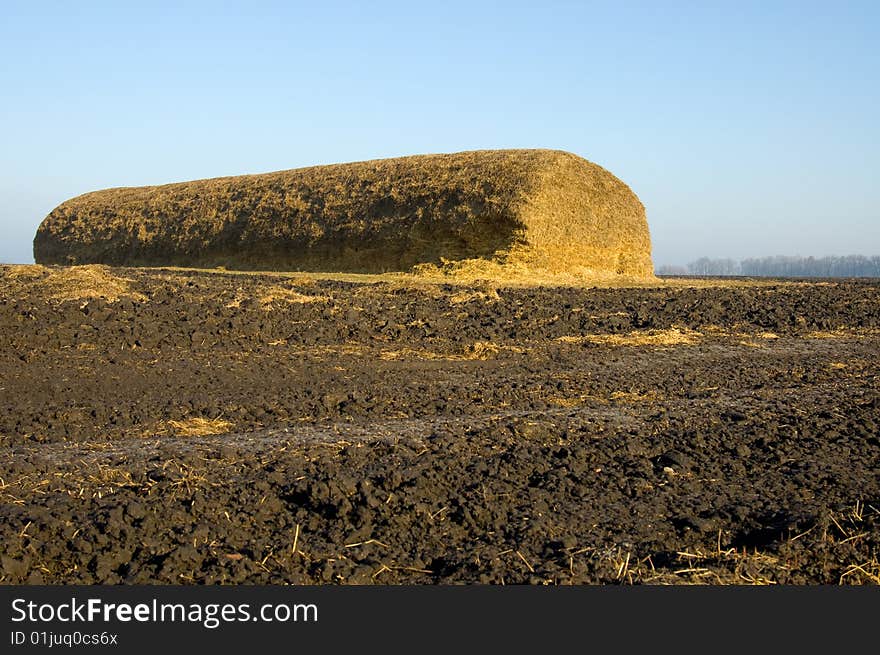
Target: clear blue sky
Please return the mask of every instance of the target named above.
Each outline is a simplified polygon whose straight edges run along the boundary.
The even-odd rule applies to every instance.
[[[66,198],[99,188],[160,183],[400,155],[488,148],[537,147],[565,149],[603,165],[630,185],[646,205],[657,265],[685,263],[701,256],[880,254],[880,2],[467,2],[202,2],[0,2],[0,262],[30,262],[32,236],[43,217]]]

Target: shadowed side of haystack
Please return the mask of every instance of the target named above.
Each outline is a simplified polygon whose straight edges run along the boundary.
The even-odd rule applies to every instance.
[[[644,209],[632,190],[606,170],[570,153],[546,150],[501,150],[418,156],[298,169],[265,174],[211,179],[159,186],[109,189],[72,198],[53,210],[39,227],[34,242],[35,260],[43,264],[101,264],[139,266],[176,266],[257,270],[295,270],[375,273],[410,270],[414,265],[479,261],[559,272],[613,273],[639,277],[652,275],[649,234]]]

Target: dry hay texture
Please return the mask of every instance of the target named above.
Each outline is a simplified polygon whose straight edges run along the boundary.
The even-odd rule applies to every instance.
[[[650,238],[643,205],[629,187],[605,169],[569,152],[537,150],[493,150],[407,157],[313,167],[263,174],[218,178],[156,186],[108,189],[77,196],[54,209],[41,224],[34,240],[34,257],[39,264],[100,264],[138,266],[176,266],[248,270],[327,271],[370,273],[405,271],[427,266],[449,267],[488,264],[510,270],[643,277],[653,277]]]

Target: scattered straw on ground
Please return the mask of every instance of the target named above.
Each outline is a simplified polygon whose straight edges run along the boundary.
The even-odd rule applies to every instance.
[[[583,396],[561,397],[549,397],[547,400],[548,403],[559,407],[570,408],[576,407],[584,403],[588,396],[584,395]]]
[[[490,304],[501,300],[496,288],[488,288],[481,290],[463,290],[449,296],[448,300],[450,304],[457,305],[475,301],[481,303]]]
[[[219,418],[211,419],[199,417],[192,417],[178,421],[169,419],[168,424],[176,436],[203,436],[228,433],[234,425],[230,422]]]
[[[654,330],[634,331],[627,334],[594,334],[558,337],[557,341],[565,343],[591,343],[600,345],[638,347],[636,346],[653,346],[662,347],[682,345],[692,345],[698,342],[702,335],[698,332],[684,328],[672,328],[663,330]]]
[[[33,265],[6,265],[0,266],[0,273],[5,281],[19,282],[22,283],[33,282],[46,277],[51,273],[52,269],[38,264]]]
[[[871,528],[865,521],[867,512],[879,513],[876,508],[858,501],[851,510],[829,514],[827,527],[822,528],[823,520],[799,534],[793,534],[763,549],[740,547],[722,547],[722,535],[719,531],[714,547],[687,547],[675,553],[673,571],[657,570],[650,556],[638,558],[632,552],[620,548],[603,552],[596,549],[577,550],[572,554],[571,567],[576,570],[579,556],[606,560],[621,582],[632,584],[693,585],[766,585],[791,584],[791,575],[796,575],[803,555],[798,547],[800,540],[820,542],[822,549],[845,553],[844,558],[852,560],[839,568],[838,585],[880,585],[880,561],[874,553],[869,555],[850,553],[853,542],[870,537]]]
[[[419,350],[407,348],[394,350],[383,350],[380,354],[380,358],[387,361],[410,360],[414,359],[429,360],[458,361],[469,361],[494,359],[503,351],[519,353],[526,352],[522,347],[504,345],[500,346],[489,342],[477,342],[467,345],[461,352],[443,353],[425,350]]]
[[[136,300],[146,300],[143,294],[131,290],[129,279],[116,275],[110,267],[102,265],[90,265],[52,268],[38,265],[3,266],[1,272],[4,292],[13,295],[37,294],[51,300],[65,301],[102,298],[112,303],[124,297]]]
[[[744,339],[737,341],[737,344],[745,347],[757,349],[761,349],[765,348],[765,344],[763,343],[748,339]]]
[[[804,336],[809,339],[857,339],[880,335],[880,329],[868,328],[858,328],[843,327],[832,330],[818,331],[811,331]]]
[[[257,269],[244,271],[213,268],[170,266],[155,266],[144,269],[162,274],[183,275],[194,273],[227,276],[258,275],[291,281],[298,286],[313,285],[319,280],[344,282],[366,285],[380,283],[388,285],[392,290],[399,288],[429,292],[439,285],[450,285],[467,289],[479,284],[481,291],[490,296],[486,284],[497,290],[505,288],[528,288],[538,286],[584,288],[638,288],[642,289],[725,288],[739,288],[768,287],[772,290],[798,284],[794,282],[756,278],[745,279],[715,278],[645,278],[620,275],[593,276],[568,273],[555,273],[518,266],[507,266],[500,271],[501,277],[488,278],[475,272],[463,274],[456,267],[450,266],[446,268],[430,265],[415,267],[407,272],[361,273],[330,271],[288,271]]]
[[[561,397],[555,396],[547,398],[547,403],[557,406],[567,408],[573,408],[588,403],[597,403],[606,405],[613,401],[623,403],[638,404],[656,402],[662,399],[662,395],[654,391],[641,392],[635,391],[624,391],[621,390],[613,392],[608,396],[589,394],[582,394],[574,396],[565,396]]]
[[[322,302],[326,302],[330,299],[326,296],[308,295],[294,290],[277,286],[270,286],[265,289],[259,300],[261,306],[265,309],[270,309],[272,305],[276,303],[299,304]]]
[[[616,391],[611,394],[610,398],[613,400],[624,402],[637,404],[657,401],[662,398],[661,394],[655,391],[640,392],[634,391]]]

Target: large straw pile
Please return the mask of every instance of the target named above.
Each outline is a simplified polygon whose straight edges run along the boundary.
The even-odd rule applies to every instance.
[[[101,264],[139,266],[176,266],[254,270],[369,272],[406,271],[417,265],[466,265],[470,263],[549,272],[647,277],[652,275],[649,234],[643,205],[629,187],[603,168],[570,153],[547,150],[501,150],[418,156],[305,168],[257,175],[219,178],[159,186],[106,189],[70,199],[51,212],[38,229],[33,246],[38,264]]]

